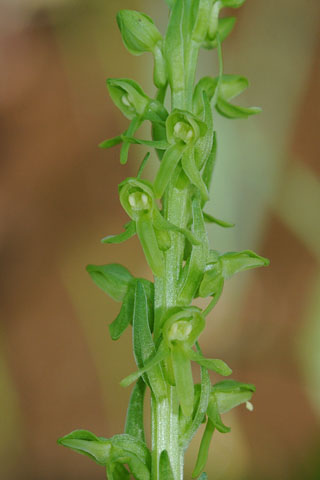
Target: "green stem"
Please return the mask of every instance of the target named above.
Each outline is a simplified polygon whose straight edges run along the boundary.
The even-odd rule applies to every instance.
[[[160,455],[162,450],[166,449],[168,453],[175,480],[183,480],[183,453],[179,445],[179,406],[175,387],[168,387],[168,396],[160,402],[152,399],[152,428],[153,432],[152,439],[152,480],[166,480],[158,477],[159,461]],[[155,278],[155,339],[159,337],[161,329],[161,321],[162,313],[169,308],[177,305],[178,282],[183,260],[184,246],[184,237],[181,233],[170,232],[172,245],[165,255],[165,262],[166,266],[164,278]],[[164,211],[166,219],[182,228],[186,228],[189,188],[178,188],[179,178],[175,185],[171,183],[167,190],[164,200]]]

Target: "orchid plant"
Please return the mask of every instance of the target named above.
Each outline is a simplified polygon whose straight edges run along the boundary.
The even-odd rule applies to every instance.
[[[239,8],[245,0],[166,0],[170,13],[167,31],[163,37],[150,17],[137,11],[123,10],[118,13],[117,21],[125,47],[135,56],[150,51],[154,58],[153,80],[156,87],[155,99],[148,96],[135,81],[128,79],[108,79],[107,86],[112,100],[130,122],[124,133],[101,143],[100,148],[108,148],[121,143],[120,164],[127,163],[131,143],[155,149],[159,164],[153,182],[143,179],[144,168],[150,156],[150,151],[144,157],[136,177],[125,179],[119,186],[120,202],[129,218],[122,233],[105,237],[102,242],[106,244],[122,243],[137,235],[154,278],[154,282],[141,278],[135,278],[122,264],[88,265],[87,270],[93,280],[104,292],[122,305],[118,315],[109,327],[112,339],[117,341],[128,326],[132,328],[133,352],[138,369],[120,382],[125,387],[134,383],[127,412],[124,432],[107,439],[84,430],[76,430],[60,439],[59,443],[91,458],[106,469],[108,480],[179,480],[183,479],[184,456],[191,440],[201,425],[206,424],[192,477],[204,480],[208,478],[204,472],[210,443],[215,430],[224,434],[230,431],[221,418],[224,413],[243,403],[252,408],[250,401],[255,389],[254,385],[228,379],[211,384],[209,369],[224,378],[232,374],[231,368],[221,359],[207,359],[200,350],[199,339],[206,326],[207,318],[222,294],[224,282],[239,272],[269,264],[268,260],[249,250],[223,253],[210,248],[205,223],[213,223],[227,229],[234,225],[218,219],[205,210],[216,160],[217,141],[212,110],[229,119],[247,118],[261,111],[256,107],[241,107],[230,102],[248,87],[248,82],[243,76],[224,74],[221,44],[234,27],[235,17],[219,17],[224,7]],[[203,77],[195,86],[195,77],[198,55],[201,48],[217,50],[217,77]],[[144,405],[146,388],[151,391],[151,445],[146,442],[144,424]],[[152,123],[150,140],[138,138],[137,131],[144,121]],[[195,385],[192,370],[192,364],[200,366],[201,382]],[[206,308],[202,309],[192,303],[198,297],[209,299]],[[171,95],[171,111],[166,110],[165,101],[169,90]]]

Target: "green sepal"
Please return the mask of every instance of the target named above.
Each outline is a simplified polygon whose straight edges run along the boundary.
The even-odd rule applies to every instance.
[[[160,455],[159,464],[159,472],[160,476],[159,477],[160,479],[169,480],[175,480],[174,477],[169,457],[167,450],[163,450]]]
[[[126,141],[133,144],[145,145],[160,150],[165,150],[170,146],[166,140],[162,140],[158,141],[148,140],[138,139],[134,137],[128,137],[124,135],[122,137],[124,141]]]
[[[242,6],[244,4],[245,0],[220,0],[224,7],[238,8]]]
[[[127,292],[129,283],[133,280],[134,277],[131,274],[126,268],[119,264],[110,264],[101,266],[93,265],[89,265],[85,268],[89,274],[98,287],[100,288],[112,298],[117,301],[123,301]]]
[[[164,42],[164,55],[166,59],[168,72],[168,78],[171,89],[175,96],[182,96],[185,87],[184,50],[182,31],[183,9],[183,0],[175,0],[174,4],[171,7],[171,11],[167,31]]]
[[[100,465],[106,465],[109,459],[112,454],[112,444],[110,440],[103,439],[96,436],[90,432],[86,430],[76,430],[66,435],[58,440],[58,444],[66,447],[70,448],[76,452],[88,456]]]
[[[141,282],[137,280],[135,295],[133,322],[133,338],[134,354],[137,365],[139,369],[143,369],[147,364],[147,363],[156,353],[155,347],[149,326],[147,297],[143,286]],[[166,387],[162,371],[160,365],[155,365],[154,367],[149,369],[147,377],[144,376],[151,388],[156,398],[159,400],[166,396]]]
[[[185,236],[188,241],[192,245],[200,245],[201,241],[194,233],[189,230],[185,228],[181,228],[173,224],[167,220],[157,211],[155,211],[154,214],[153,219],[155,228],[159,229],[160,230],[172,231],[178,233],[180,233]]]
[[[226,17],[222,18],[219,18],[218,23],[217,35],[216,36],[212,41],[208,38],[202,43],[202,47],[206,49],[210,49],[217,48],[218,46],[218,42],[217,40],[218,36],[221,44],[229,35],[232,31],[234,27],[236,22],[236,18],[234,17]]]
[[[101,241],[101,243],[106,244],[119,244],[124,242],[128,240],[133,237],[136,233],[136,226],[134,221],[130,221],[124,226],[125,230],[125,231],[119,234],[106,236]]]
[[[219,375],[226,376],[230,375],[232,372],[231,368],[223,361],[219,359],[208,359],[206,358],[201,354],[191,349],[187,351],[190,359],[191,360],[196,362],[202,366],[210,370],[212,370],[219,374]]]
[[[193,113],[197,116],[202,115],[205,107],[204,102],[204,98],[203,94],[205,93],[206,97],[210,103],[214,95],[216,89],[217,83],[217,79],[207,76],[202,77],[196,85],[194,89],[193,97],[192,102],[192,107]]]
[[[187,422],[186,427],[182,430],[179,431],[182,432],[180,439],[180,444],[183,449],[186,449],[201,424],[205,418],[206,413],[209,401],[211,389],[211,384],[209,375],[207,369],[201,366],[201,384],[195,386],[195,394],[200,388],[198,400],[195,405],[191,421]],[[196,344],[198,350],[200,353],[200,347]]]
[[[125,426],[125,433],[130,435],[136,438],[142,442],[145,442],[144,421],[144,400],[146,388],[146,384],[141,377],[137,381],[133,389],[131,394],[127,411]]]
[[[245,91],[249,86],[249,81],[245,77],[237,75],[229,75],[223,74],[221,80],[219,92],[219,96],[225,100],[230,100],[236,97]]]
[[[207,410],[207,414],[209,419],[220,433],[227,433],[231,431],[231,428],[226,426],[222,421],[218,407],[217,401],[214,392],[211,392],[210,399]]]
[[[193,3],[194,8],[193,15],[193,25],[191,37],[191,40],[200,46],[205,40],[207,34],[208,28],[209,18],[212,5],[212,0],[199,0]]]
[[[247,118],[252,115],[260,113],[263,110],[259,107],[249,107],[247,108],[234,105],[221,98],[218,98],[216,106],[217,111],[223,116],[230,119],[234,119]]]
[[[193,222],[192,229],[194,234],[198,237],[201,242],[199,246],[193,246],[186,268],[186,273],[184,276],[184,280],[180,288],[178,295],[178,303],[183,304],[190,304],[198,289],[203,276],[204,269],[205,269],[208,252],[208,240],[202,212],[201,204],[199,196],[197,194],[192,201],[192,208]]]
[[[205,212],[203,212],[203,217],[206,223],[211,223],[216,224],[224,228],[232,228],[236,225],[235,224],[224,221],[217,218]]]
[[[182,412],[184,416],[188,417],[192,415],[194,398],[194,389],[192,372],[190,359],[182,345],[178,343],[172,346],[171,351],[171,355],[175,379],[176,388],[177,394]]]
[[[162,36],[154,24],[153,20],[145,14],[132,10],[120,10],[117,15],[117,21],[122,37],[124,43],[129,52],[134,55],[140,55],[145,52],[149,52],[153,51],[157,43],[162,40]]]
[[[123,140],[122,135],[120,135],[104,141],[99,144],[99,148],[106,149],[110,148],[119,144],[123,142]]]
[[[205,165],[203,170],[202,177],[205,184],[209,193],[210,189],[213,173],[216,161],[217,147],[217,145],[216,132],[213,132],[213,139],[212,148]]]
[[[136,223],[137,233],[145,255],[147,261],[154,275],[159,277],[163,276],[165,272],[165,268],[164,257],[163,252],[160,250],[152,220],[146,216],[139,219]]]
[[[173,175],[174,171],[180,160],[186,147],[183,145],[178,144],[174,144],[169,147],[165,152],[160,164],[160,167],[157,173],[154,183],[154,191],[157,198],[161,198],[163,195],[165,190]]]
[[[201,194],[202,200],[205,203],[209,198],[207,189],[202,177],[197,167],[195,160],[194,152],[194,148],[188,147],[184,152],[181,159],[182,167],[190,182],[198,188]]]
[[[138,83],[130,79],[122,78],[109,78],[107,81],[107,87],[111,98],[115,104],[119,109],[129,120],[133,120],[136,116],[143,116],[151,100],[144,92]]]
[[[262,257],[250,250],[246,250],[239,252],[230,252],[223,254],[220,258],[222,269],[223,278],[228,279],[237,273],[251,269],[263,266],[268,266],[271,262],[266,258]]]
[[[212,392],[214,393],[218,407],[219,413],[222,414],[227,412],[239,405],[247,402],[251,400],[252,396],[256,389],[253,384],[248,384],[236,381],[230,379],[219,382],[212,387]]]
[[[213,142],[214,138],[213,121],[212,111],[211,106],[205,90],[202,93],[203,100],[204,120],[207,126],[207,133],[202,137],[198,141],[195,147],[195,162],[198,170],[201,170],[206,163],[212,150]]]
[[[192,473],[192,478],[197,477],[205,467],[208,457],[208,453],[210,445],[215,428],[213,423],[208,419],[204,433],[201,442],[195,467]],[[205,474],[203,478],[207,478]],[[201,474],[200,478],[203,476]]]
[[[221,264],[220,261],[212,266],[212,268],[207,268],[205,272],[199,288],[198,295],[203,298],[207,298],[209,296],[215,295],[223,287],[224,281]]]
[[[135,381],[142,375],[150,369],[157,365],[164,360],[168,356],[170,352],[168,346],[162,341],[159,346],[154,355],[147,361],[145,363],[144,367],[133,373],[124,378],[120,383],[121,386],[126,387],[133,383]]]
[[[124,133],[124,136],[132,137],[138,129],[143,122],[143,120],[144,120],[142,116],[137,116],[132,119],[132,120],[128,128]],[[127,163],[130,145],[130,143],[124,140],[120,151],[120,164],[123,165]]]

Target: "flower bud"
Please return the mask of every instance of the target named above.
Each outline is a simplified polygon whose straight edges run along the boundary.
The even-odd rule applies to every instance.
[[[130,53],[134,55],[139,55],[145,52],[152,52],[158,42],[162,40],[162,36],[154,24],[153,20],[148,16],[142,13],[132,10],[121,10],[117,15],[117,22],[122,35],[123,42]]]
[[[143,91],[141,87],[135,82],[129,79],[107,79],[107,87],[111,98],[115,104],[127,118],[131,120],[136,117],[143,115],[151,100]]]

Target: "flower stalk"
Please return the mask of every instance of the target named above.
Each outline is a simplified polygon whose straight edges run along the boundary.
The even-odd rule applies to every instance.
[[[250,251],[220,253],[210,248],[205,223],[214,223],[223,228],[230,228],[234,225],[218,219],[203,209],[208,201],[217,145],[213,110],[229,119],[246,118],[261,111],[256,107],[240,107],[229,102],[249,86],[245,77],[224,74],[221,44],[231,31],[235,22],[234,17],[220,18],[220,12],[225,7],[238,8],[245,0],[166,0],[170,13],[167,31],[163,38],[150,16],[135,11],[123,10],[118,13],[117,20],[125,47],[135,56],[149,51],[154,57],[154,83],[158,90],[155,98],[149,97],[135,81],[127,79],[108,79],[107,86],[112,100],[130,122],[126,132],[99,144],[102,149],[122,144],[120,158],[122,164],[127,163],[131,143],[154,149],[160,162],[153,182],[143,178],[143,170],[151,152],[144,157],[136,177],[125,179],[119,186],[120,203],[130,219],[122,233],[105,237],[102,242],[106,244],[122,243],[137,234],[147,262],[153,274],[154,282],[135,277],[122,265],[89,265],[87,269],[93,280],[106,294],[122,304],[119,314],[109,327],[112,340],[118,340],[126,328],[132,327],[133,349],[137,370],[120,382],[125,387],[134,384],[128,408],[124,433],[107,440],[84,430],[77,430],[59,440],[60,444],[86,455],[105,467],[109,480],[121,480],[133,477],[137,480],[184,480],[184,455],[194,435],[202,423],[206,424],[192,478],[208,479],[204,472],[210,443],[215,430],[224,434],[231,430],[222,421],[221,414],[243,403],[249,402],[255,389],[253,385],[227,379],[211,385],[209,370],[225,378],[233,372],[223,360],[204,358],[199,343],[210,313],[222,294],[224,283],[236,273],[269,264],[268,260]],[[200,48],[218,49],[217,77],[203,77],[195,86],[195,75]],[[144,432],[144,400],[146,388],[151,392],[151,445],[146,444]],[[151,122],[152,139],[140,139],[135,135],[143,121]],[[199,384],[193,383],[192,364],[200,366],[201,380]],[[197,297],[208,298],[207,306],[203,311],[192,303]],[[171,112],[166,111],[165,100],[169,90],[171,95]]]

